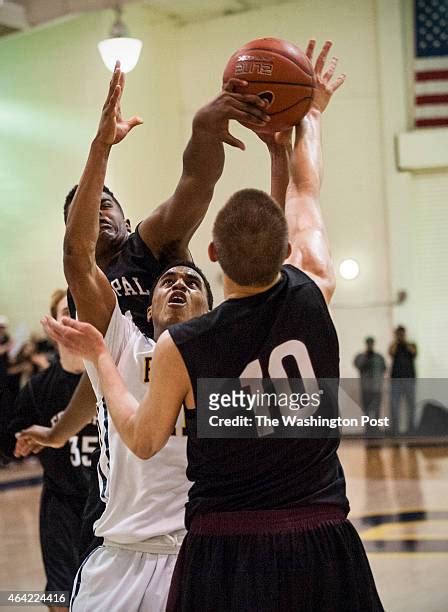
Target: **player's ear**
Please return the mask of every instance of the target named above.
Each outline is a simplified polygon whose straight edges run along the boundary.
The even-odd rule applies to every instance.
[[[148,322],[151,321],[152,315],[152,305],[149,305],[147,309],[147,320]]]
[[[287,255],[285,259],[288,259],[291,255],[292,251],[292,247],[290,242],[288,242],[287,253]]]
[[[217,262],[218,260],[218,258],[215,246],[213,242],[211,242],[208,247],[208,251],[209,259],[213,262]]]

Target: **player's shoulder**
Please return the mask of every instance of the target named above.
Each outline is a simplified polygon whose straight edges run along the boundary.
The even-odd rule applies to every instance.
[[[177,346],[186,342],[203,334],[208,332],[213,327],[216,320],[216,308],[208,313],[196,318],[170,326],[168,330],[171,337]]]
[[[303,271],[291,264],[285,264],[282,268],[282,276],[286,279],[287,287],[291,295],[298,293],[300,294],[300,301],[302,305],[309,304],[310,306],[323,307],[326,312],[328,307],[322,292],[316,282]]]
[[[307,274],[295,266],[291,264],[286,264],[282,266],[282,275],[286,280],[288,287],[292,288],[299,287],[312,287],[315,283]]]
[[[117,344],[135,344],[146,345],[151,348],[155,345],[155,341],[145,335],[134,322],[131,312],[127,310],[123,315],[119,304],[117,299],[105,336],[105,342],[109,349],[113,347]]]
[[[140,223],[136,227],[134,231],[129,235],[127,240],[123,248],[124,253],[131,255],[145,256],[151,259],[151,263],[158,263],[157,260],[149,246],[146,243],[141,236],[139,231]]]

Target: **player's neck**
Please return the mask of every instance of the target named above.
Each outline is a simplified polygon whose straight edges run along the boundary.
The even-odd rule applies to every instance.
[[[84,364],[82,358],[72,353],[62,346],[58,344],[59,355],[60,359],[60,363],[63,370],[70,373],[77,374],[84,372]]]
[[[126,242],[130,234],[125,234],[127,235],[122,236],[120,240],[116,241],[113,243],[107,243],[103,244],[98,241],[97,244],[95,254],[96,263],[101,270],[106,271],[110,263],[117,255],[121,250]]]
[[[243,286],[238,284],[231,280],[228,276],[224,275],[223,290],[225,299],[236,299],[248,297],[261,293],[268,290],[272,287],[279,281],[281,277],[279,272],[275,279],[269,284],[261,286]]]

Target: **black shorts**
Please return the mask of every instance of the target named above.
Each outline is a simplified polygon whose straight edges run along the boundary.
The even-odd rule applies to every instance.
[[[338,506],[321,506],[273,511],[256,511],[215,513],[195,517],[182,546],[173,576],[166,612],[378,612],[383,610],[363,546],[355,529]]]
[[[105,508],[105,504],[100,498],[97,467],[100,456],[100,449],[98,448],[91,453],[91,466],[88,495],[83,515],[79,549],[80,562],[82,562],[92,551],[103,543],[103,538],[99,538],[94,535],[93,526],[96,520],[100,518]]]
[[[47,580],[46,591],[71,591],[75,575],[79,566],[79,547],[82,517],[85,504],[85,497],[65,496],[57,493],[44,485],[41,496],[40,513],[40,538],[43,561]]]

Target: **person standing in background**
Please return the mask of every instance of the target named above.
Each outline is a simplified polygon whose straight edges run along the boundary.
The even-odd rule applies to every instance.
[[[42,557],[46,578],[45,592],[60,591],[70,591],[79,565],[82,519],[89,489],[91,454],[98,441],[96,421],[92,421],[60,448],[45,448],[37,455],[43,469],[43,484],[40,503],[39,528]],[[58,344],[58,352],[48,368],[34,375],[20,391],[15,401],[4,407],[5,412],[0,431],[0,456],[6,459],[21,456],[16,439],[17,432],[35,423],[41,426],[50,427],[60,419],[78,384],[84,369],[83,359]],[[51,299],[50,312],[58,321],[69,314],[67,302],[66,290],[59,289],[55,291]],[[68,612],[68,598],[59,600],[58,605],[49,606],[50,612]]]
[[[360,376],[362,409],[364,414],[374,419],[378,419],[380,411],[383,389],[383,381],[386,368],[386,364],[382,355],[374,351],[375,340],[372,336],[365,339],[366,350],[355,357],[354,366],[358,369]],[[375,429],[368,425],[365,432],[369,436]]]
[[[0,315],[0,388],[4,388],[7,383],[8,357],[8,353],[12,346],[12,342],[10,337],[8,333],[8,326],[9,322],[7,317],[3,315]]]
[[[414,417],[415,411],[415,381],[416,377],[415,364],[415,359],[417,355],[417,348],[415,343],[411,343],[407,341],[405,326],[399,325],[394,332],[395,338],[389,349],[389,354],[392,359],[390,408],[392,423],[392,432],[394,436],[400,433],[400,403],[403,395],[407,410],[407,427],[405,431],[406,435],[412,435],[415,431]]]

